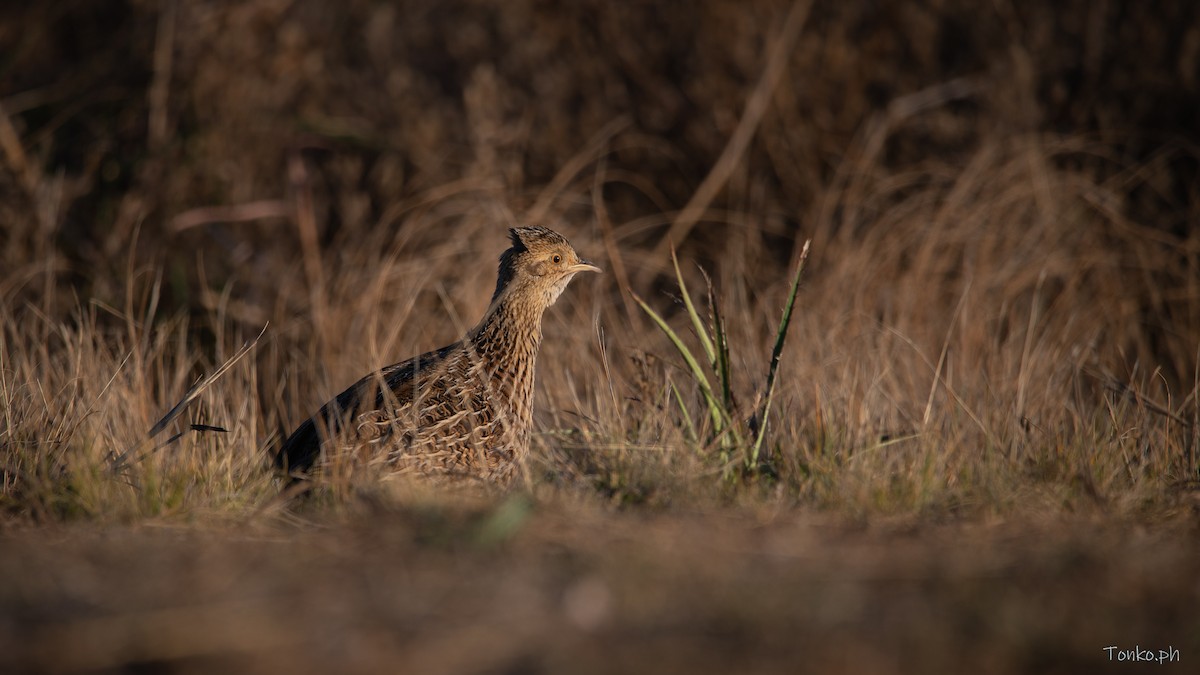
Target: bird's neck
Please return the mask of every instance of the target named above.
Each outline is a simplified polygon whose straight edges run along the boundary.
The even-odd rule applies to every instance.
[[[494,403],[501,403],[517,422],[514,428],[527,435],[531,421],[536,359],[541,340],[542,309],[500,293],[481,321],[468,335],[471,350],[481,367]],[[527,436],[520,444],[527,443]]]
[[[482,319],[469,333],[468,338],[475,352],[489,371],[532,376],[532,363],[536,358],[542,336],[541,327],[543,308],[499,291]],[[528,369],[513,370],[514,363],[529,361]]]

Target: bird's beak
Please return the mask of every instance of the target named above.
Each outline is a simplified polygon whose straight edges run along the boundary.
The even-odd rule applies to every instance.
[[[581,260],[580,262],[570,266],[567,271],[571,273],[585,272],[585,271],[589,272],[602,273],[603,271],[598,267],[586,261]]]

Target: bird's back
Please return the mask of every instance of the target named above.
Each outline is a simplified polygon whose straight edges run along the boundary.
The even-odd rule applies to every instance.
[[[504,483],[514,475],[513,459],[528,437],[528,421],[514,402],[511,394],[532,392],[532,378],[527,386],[500,386],[493,369],[473,351],[469,342],[463,341],[379,370],[359,380],[309,418],[284,442],[278,456],[281,467],[294,476],[302,476],[321,463],[340,458],[387,465],[390,470],[432,475],[477,477]]]

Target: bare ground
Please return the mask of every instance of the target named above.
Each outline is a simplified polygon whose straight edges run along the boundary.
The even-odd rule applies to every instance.
[[[299,673],[782,672],[880,673],[1137,672],[1149,666],[1110,659],[1106,647],[1177,650],[1176,669],[1200,655],[1199,543],[1183,525],[1150,528],[1088,516],[1034,520],[933,524],[901,520],[868,524],[812,513],[729,510],[714,512],[631,513],[515,497],[469,506],[422,504],[366,507],[336,523],[280,522],[270,526],[154,526],[66,527],[8,532],[0,549],[0,669],[18,671]]]

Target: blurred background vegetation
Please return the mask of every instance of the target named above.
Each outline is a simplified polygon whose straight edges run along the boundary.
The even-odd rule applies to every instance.
[[[131,255],[186,275],[203,251],[206,282],[218,288],[250,266],[268,266],[276,282],[292,282],[301,243],[287,224],[297,179],[312,185],[319,241],[330,244],[344,231],[399,230],[399,211],[439,188],[478,191],[520,213],[589,142],[607,142],[605,204],[613,223],[648,223],[625,232],[626,247],[657,243],[667,227],[643,219],[680,210],[726,146],[788,7],[782,2],[411,2],[271,0],[228,2],[66,0],[46,3],[8,3],[0,11],[0,88],[5,140],[0,189],[6,295],[45,289],[22,281],[44,264],[82,296],[113,297]],[[866,237],[896,195],[877,200],[854,218],[819,216],[822,202],[874,120],[893,122],[873,171],[899,175],[961,164],[984,143],[1042,133],[1086,139],[1088,149],[1055,158],[1104,182],[1140,166],[1137,179],[1112,208],[1163,235],[1186,236],[1198,220],[1196,140],[1200,135],[1200,11],[1189,1],[932,1],[815,3],[753,142],[712,209],[743,215],[788,250],[797,233]],[[709,259],[720,259],[724,229],[700,228],[682,245]],[[181,306],[199,301],[179,278],[168,301]],[[589,203],[558,205],[581,220],[591,214]],[[251,205],[260,209],[195,213],[194,209]],[[908,122],[904,106],[932,108]],[[446,215],[442,236],[454,236],[455,217]]]
[[[667,346],[628,300],[630,288],[662,307],[674,290],[668,247],[712,272],[725,300],[742,399],[752,403],[791,271],[807,238],[814,243],[784,374],[776,454],[804,495],[853,470],[854,449],[920,435],[929,455],[893,455],[864,472],[885,483],[898,462],[912,473],[963,448],[1001,449],[1020,479],[1031,472],[1091,493],[1095,463],[1109,462],[1099,489],[1136,483],[1153,457],[1154,490],[1195,480],[1197,351],[1200,329],[1200,6],[1193,2],[1080,1],[746,2],[323,2],[308,0],[67,2],[0,7],[0,285],[14,376],[9,400],[63,426],[62,415],[30,393],[67,371],[74,382],[107,382],[126,352],[183,336],[185,353],[135,385],[128,435],[147,427],[195,381],[270,321],[273,328],[257,357],[254,378],[220,395],[235,400],[254,390],[255,411],[222,409],[218,424],[246,423],[249,445],[288,427],[368,369],[453,340],[487,303],[505,227],[532,219],[560,229],[612,274],[569,295],[552,316],[539,403],[543,428],[573,427],[554,411],[573,410],[600,420],[598,436],[546,444],[583,475],[622,475],[629,467],[604,466],[605,443],[672,447],[676,440],[630,428],[627,413],[663,417],[650,403],[673,384]],[[117,453],[136,441],[95,428],[78,443]],[[116,326],[129,329],[103,358],[85,350]],[[963,455],[954,475],[994,475],[975,455]]]

